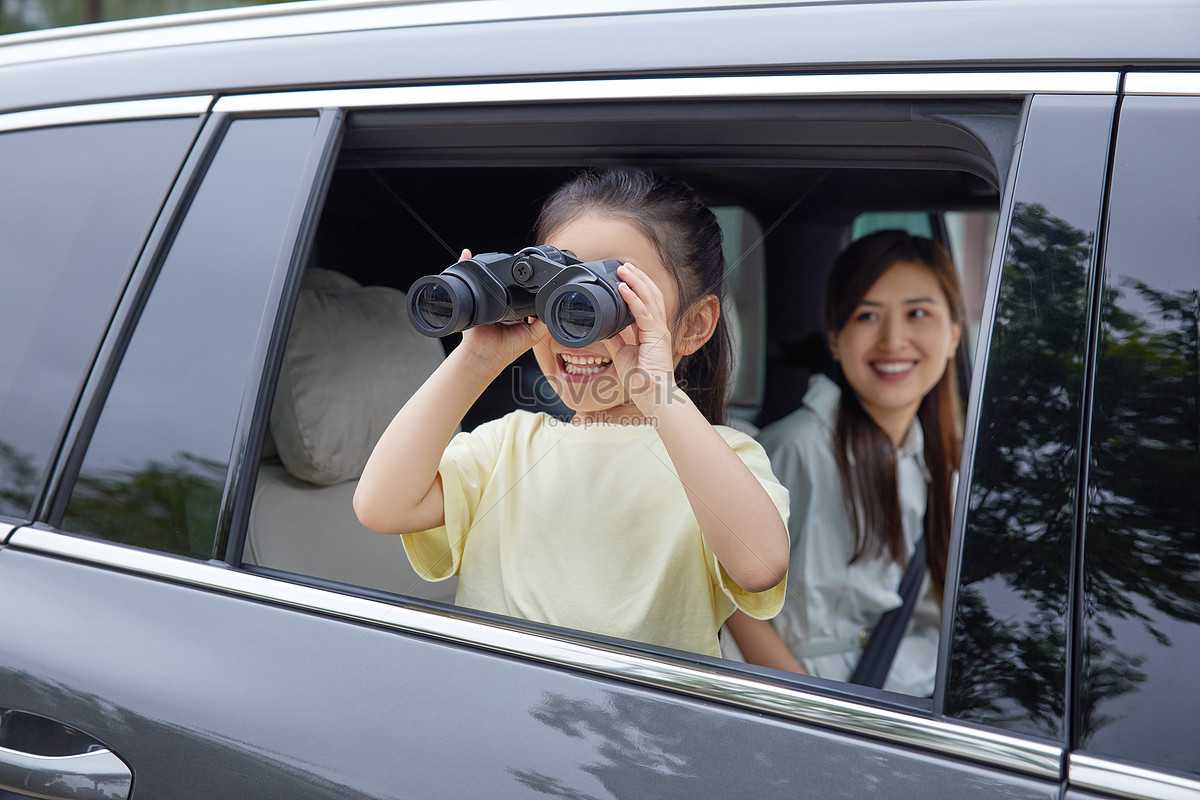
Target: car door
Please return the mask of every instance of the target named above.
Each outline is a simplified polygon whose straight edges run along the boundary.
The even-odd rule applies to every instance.
[[[1195,256],[1200,244],[1200,167],[1193,144],[1200,119],[1200,85],[1193,76],[1131,73],[1126,80],[1113,161],[1091,395],[1080,594],[1076,610],[1079,687],[1073,710],[1074,737],[1069,765],[1070,797],[1093,797],[1108,791],[1135,798],[1200,796],[1200,758],[1195,744],[1200,733],[1193,668],[1200,653],[1200,524],[1195,499],[1200,466],[1200,327],[1200,275]]]
[[[234,96],[215,105],[145,246],[66,427],[60,456],[34,490],[29,512],[13,516],[0,559],[0,606],[27,610],[0,618],[0,706],[72,729],[113,753],[130,771],[133,797],[370,797],[552,794],[571,797],[720,796],[746,792],[768,797],[881,795],[1049,797],[1058,794],[1065,729],[1053,706],[1063,691],[1064,652],[1047,632],[1048,716],[1020,724],[1010,682],[972,682],[975,667],[993,669],[1006,652],[973,647],[967,592],[961,587],[938,697],[922,701],[476,613],[421,599],[245,562],[242,553],[279,362],[347,109],[404,106],[404,94]],[[1111,91],[1074,97],[1068,80],[1061,91],[1029,99],[1015,188],[1006,191],[1005,275],[994,278],[990,364],[977,380],[975,396],[996,399],[1009,321],[1045,309],[1019,292],[1032,280],[1051,289],[1091,268],[1038,236],[1041,207],[1087,232],[1095,227],[1114,98]],[[974,543],[985,537],[986,459],[1004,448],[979,436],[960,517],[968,525],[961,563],[997,565],[975,557]],[[1077,159],[1054,174],[1070,191],[1038,177],[1065,138],[1087,140]],[[567,81],[540,86],[539,103],[595,101],[591,89]],[[505,105],[503,85],[449,92],[455,103]],[[635,81],[606,87],[615,102],[660,95],[663,86]],[[66,762],[38,762],[45,783],[84,781]],[[671,84],[688,102],[713,99],[713,82]],[[911,103],[935,90],[915,84],[874,90]],[[739,82],[717,87],[721,101],[768,90]],[[1027,592],[1023,576],[1005,573],[999,594]],[[1069,405],[1046,424],[1054,435],[1075,413]],[[3,740],[7,751],[34,747],[15,734]],[[972,413],[981,432],[990,407],[985,399]],[[1002,96],[1029,97],[1018,77]],[[525,84],[512,86],[511,103],[528,97]],[[723,103],[704,113],[728,115]]]

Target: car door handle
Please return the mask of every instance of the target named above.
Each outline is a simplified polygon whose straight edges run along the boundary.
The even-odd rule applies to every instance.
[[[132,773],[123,761],[108,749],[100,748],[82,754],[59,756],[42,756],[0,747],[0,789],[31,797],[52,800],[71,798],[85,798],[97,800],[127,800],[132,787]]]

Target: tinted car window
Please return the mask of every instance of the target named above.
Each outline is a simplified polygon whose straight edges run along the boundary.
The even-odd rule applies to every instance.
[[[122,287],[198,126],[194,118],[97,124],[0,134],[0,161],[5,167],[0,185],[0,287],[6,300],[0,319],[0,489],[0,515],[26,516],[30,511],[40,479]]]
[[[1200,126],[1200,98],[1134,97],[1123,104],[1110,203],[1104,298],[1094,394],[1088,513],[1085,544],[1083,682],[1079,713],[1082,746],[1093,752],[1194,772],[1200,731],[1200,707],[1194,685],[1200,653],[1200,511],[1196,505],[1200,467],[1200,163],[1196,149],[1196,131]]]
[[[1086,345],[1089,286],[1113,107],[1112,98],[1038,98],[1033,105],[1021,153],[1015,196],[988,353],[978,420],[953,632],[949,681],[945,701],[947,713],[1017,731],[1059,738],[1065,735],[1066,647]]]
[[[62,524],[65,529],[174,553],[208,557],[213,553],[217,519],[239,414],[270,284],[299,187],[299,175],[312,142],[317,119],[238,120],[231,125],[174,241],[133,336],[97,424]]]

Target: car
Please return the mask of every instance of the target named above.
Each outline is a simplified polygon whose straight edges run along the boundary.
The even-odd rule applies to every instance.
[[[0,797],[190,798],[695,797],[1200,798],[1200,510],[1200,150],[1200,7],[1182,0],[928,0],[923,2],[659,0],[384,2],[319,0],[0,36],[0,342]],[[405,317],[405,292],[416,279],[451,265],[463,247],[512,253],[528,244],[540,199],[579,168],[643,165],[687,180],[717,212],[725,232],[739,358],[729,423],[752,432],[796,409],[810,375],[823,369],[819,292],[836,252],[865,231],[900,225],[947,243],[968,287],[968,340],[960,365],[965,423],[934,693],[919,698],[454,607],[452,585],[426,583],[411,572],[398,541],[359,527],[349,503],[374,433],[457,342],[417,336]],[[519,407],[563,413],[527,358],[496,382],[462,422],[465,430]]]

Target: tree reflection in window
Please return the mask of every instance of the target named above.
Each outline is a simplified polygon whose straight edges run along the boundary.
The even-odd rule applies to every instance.
[[[1115,754],[1195,770],[1195,740],[1200,734],[1200,719],[1186,711],[1194,696],[1190,689],[1200,648],[1200,520],[1196,490],[1200,475],[1200,292],[1195,288],[1163,289],[1125,274],[1113,278],[1105,294],[1095,392],[1085,554],[1085,639],[1080,724],[1080,746],[1096,745]],[[1164,702],[1174,711],[1169,734],[1162,729]],[[1175,275],[1189,274],[1193,283],[1197,280],[1194,266]],[[1105,731],[1120,719],[1119,730]]]
[[[225,464],[181,453],[170,463],[150,461],[130,470],[111,469],[81,474],[73,494],[69,513],[63,525],[71,530],[106,539],[166,552],[209,558],[213,557],[214,535],[226,469]]]
[[[26,453],[8,443],[0,442],[0,514],[9,514],[15,517],[25,515],[33,503],[40,477],[39,471],[35,466],[32,454]]]
[[[946,708],[954,716],[1057,738],[1064,732],[1066,638],[1080,430],[1086,344],[1087,283],[1094,244],[1092,234],[1075,228],[1037,204],[1017,204],[1013,217],[988,358],[964,544]]]

